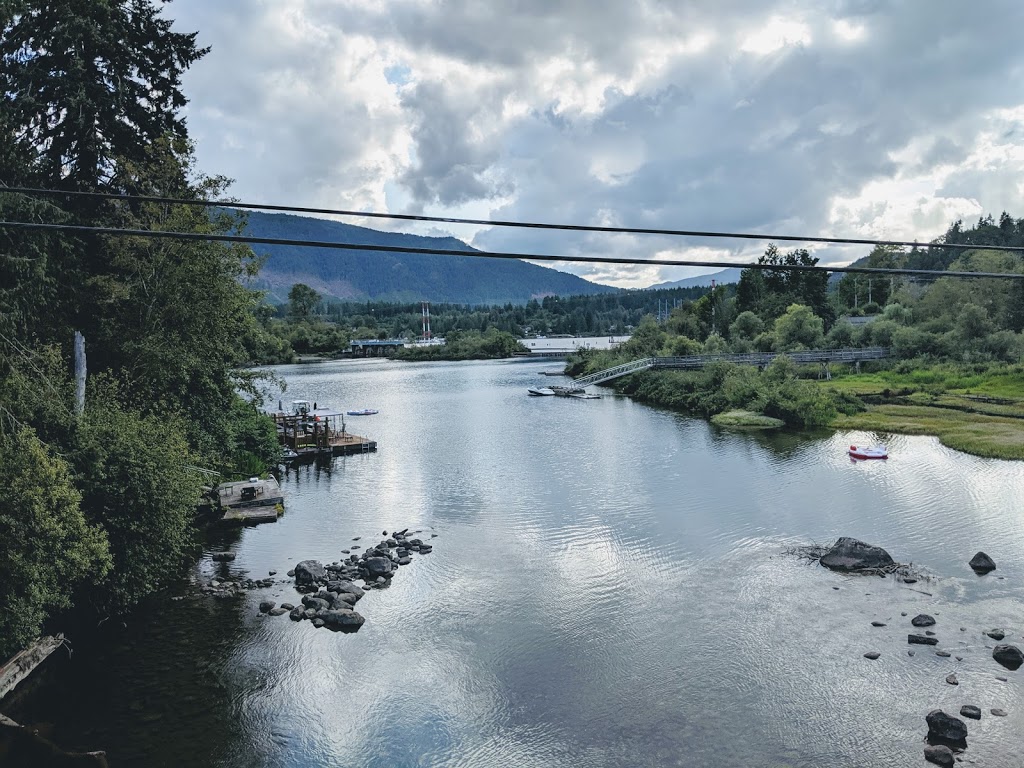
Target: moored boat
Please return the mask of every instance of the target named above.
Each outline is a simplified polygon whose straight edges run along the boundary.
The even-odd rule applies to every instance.
[[[532,396],[554,396],[556,392],[552,389],[547,387],[540,387],[536,388],[528,388],[528,394]]]
[[[363,409],[361,410],[349,410],[345,413],[350,416],[362,416],[375,415],[379,413],[379,411],[374,409]]]
[[[850,457],[856,459],[888,459],[888,454],[886,447],[881,445],[868,447],[862,446],[850,445],[848,452]]]

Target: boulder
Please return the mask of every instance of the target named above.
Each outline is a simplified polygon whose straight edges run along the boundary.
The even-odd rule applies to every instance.
[[[820,559],[820,564],[832,570],[843,571],[852,571],[872,569],[888,566],[894,564],[892,557],[883,549],[849,537],[841,537]]]
[[[874,651],[870,652],[864,653],[864,657],[870,660],[876,660],[880,657],[881,653]]]
[[[925,614],[919,614],[911,620],[912,625],[916,627],[926,627],[935,625],[936,621],[932,616]]]
[[[934,744],[945,744],[951,746],[966,747],[967,729],[966,724],[959,718],[948,715],[941,710],[933,710],[925,717],[928,725],[928,742]]]
[[[268,612],[268,615],[273,616],[278,616],[288,612],[288,609],[281,607],[277,607],[272,609]]]
[[[259,609],[261,613],[268,613],[276,607],[276,603],[273,601],[262,601],[259,605]]]
[[[302,604],[307,609],[311,609],[315,612],[317,612],[331,608],[331,603],[324,599],[308,595],[302,596]]]
[[[948,746],[942,745],[927,745],[924,750],[924,756],[927,761],[945,768],[952,768],[954,765],[954,756],[952,751]]]
[[[969,565],[977,574],[982,575],[990,572],[996,569],[996,565],[992,559],[985,553],[980,551],[969,561]]]
[[[295,607],[290,611],[289,616],[293,621],[300,621],[305,618],[304,609],[303,607]]]
[[[290,611],[294,609],[295,606],[290,603],[284,602],[279,606],[282,608],[286,611]]]
[[[297,564],[294,568],[296,584],[302,586],[311,586],[317,583],[326,581],[326,571],[323,565],[319,561],[313,560],[306,560]]]
[[[333,599],[332,607],[337,608],[342,608],[354,605],[361,598],[353,593],[342,592],[344,593],[336,593],[334,601]]]
[[[353,631],[358,629],[365,621],[364,617],[355,611],[339,609],[341,610],[330,610],[322,612],[318,618],[322,620],[325,626],[333,630],[344,630]]]
[[[389,559],[382,557],[368,557],[365,562],[364,567],[371,578],[376,578],[384,576],[391,573],[392,565]]]
[[[912,634],[908,634],[908,644],[933,645],[937,645],[938,641],[937,638],[924,636],[925,635]]]
[[[977,720],[980,720],[982,715],[980,708],[974,705],[963,705],[960,711],[961,716]]]
[[[954,673],[950,673],[945,679],[948,684],[953,685],[959,685],[958,677]]]
[[[994,629],[986,633],[988,637],[989,637],[995,640],[1000,641],[1005,638],[1005,634],[1002,630],[998,629]]]
[[[333,591],[341,593],[347,593],[355,595],[360,598],[365,594],[364,590],[350,580],[343,580],[336,583],[337,589]]]
[[[1008,644],[998,644],[993,650],[993,658],[1003,666],[1011,670],[1016,670],[1024,664],[1024,654],[1018,647]]]

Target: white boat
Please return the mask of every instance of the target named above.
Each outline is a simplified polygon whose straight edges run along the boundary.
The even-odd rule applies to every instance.
[[[869,459],[887,459],[888,455],[886,447],[881,445],[868,447],[862,446],[850,445],[848,452],[851,458],[864,460]]]
[[[528,391],[529,395],[534,396],[554,396],[556,392],[552,389],[547,387],[540,387],[538,388],[529,388]]]

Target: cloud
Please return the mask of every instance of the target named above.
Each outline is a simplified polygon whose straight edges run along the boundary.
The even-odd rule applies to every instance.
[[[775,2],[733,0],[717,3],[527,2],[262,0],[245,4],[178,0],[167,8],[182,30],[194,30],[214,51],[188,74],[189,122],[204,170],[234,176],[238,197],[273,202],[507,219],[669,228],[931,239],[957,217],[1004,210],[1024,217],[1023,98],[1016,84],[1024,73],[1024,53],[1015,38],[1024,21],[1024,6],[1010,0],[975,3]],[[723,260],[749,258],[762,247],[743,242],[593,235],[472,227],[455,232],[487,250],[653,257],[662,252],[681,258],[711,249]],[[626,286],[679,278],[680,268],[583,265],[562,268]],[[861,254],[854,249],[816,249],[823,261],[847,261]]]

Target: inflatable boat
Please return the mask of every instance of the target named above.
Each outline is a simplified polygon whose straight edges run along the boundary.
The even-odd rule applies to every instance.
[[[848,452],[851,458],[858,459],[887,459],[888,455],[887,450],[884,446],[875,446],[869,447],[850,445]]]

